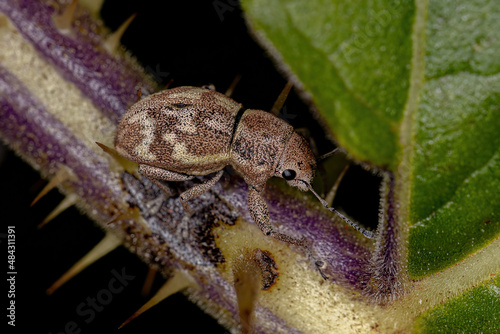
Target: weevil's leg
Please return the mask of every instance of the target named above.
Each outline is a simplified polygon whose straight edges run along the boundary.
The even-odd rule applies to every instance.
[[[167,170],[156,167],[140,164],[139,167],[139,173],[145,176],[164,191],[168,196],[172,196],[171,191],[164,184],[160,182],[160,180],[169,181],[185,181],[190,180],[195,177],[191,175],[187,175]]]
[[[193,179],[195,177],[192,175],[188,175],[171,171],[157,167],[140,164],[139,167],[139,173],[145,176],[156,179],[160,180],[169,181],[185,181]]]
[[[207,191],[215,185],[219,180],[223,174],[224,170],[220,170],[213,178],[208,180],[201,184],[196,185],[182,193],[180,196],[181,202],[184,208],[188,213],[192,212],[187,201],[193,198],[195,198],[201,195]]]
[[[175,193],[171,190],[164,184],[159,180],[148,176],[144,176],[146,177],[153,183],[161,189],[167,196],[167,198],[173,196]]]
[[[304,246],[306,253],[309,258],[314,264],[316,268],[317,269],[324,280],[328,280],[329,278],[323,271],[326,267],[326,263],[323,261],[316,258],[311,250],[308,246]]]
[[[272,237],[281,241],[282,241],[300,246],[306,246],[307,244],[305,238],[298,239],[284,234],[273,231],[273,229],[270,223],[270,217],[268,208],[267,204],[262,196],[263,186],[253,186],[249,185],[248,202],[248,208],[252,218],[254,221],[264,234]]]
[[[320,273],[323,279],[326,280],[329,278],[325,275],[322,270],[325,265],[323,261],[317,259],[307,245],[307,239],[304,237],[300,239],[294,238],[285,234],[274,232],[270,223],[270,218],[267,204],[261,194],[264,188],[264,185],[254,186],[249,185],[248,204],[248,208],[252,217],[252,218],[264,234],[285,242],[304,247],[308,256],[312,259],[317,269]]]

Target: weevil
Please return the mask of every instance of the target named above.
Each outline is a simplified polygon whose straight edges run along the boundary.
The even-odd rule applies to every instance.
[[[254,221],[264,234],[289,243],[306,246],[306,240],[296,238],[274,231],[271,225],[268,207],[262,195],[266,183],[270,177],[279,177],[285,179],[288,184],[303,191],[310,190],[321,202],[327,208],[337,214],[349,224],[369,238],[373,238],[375,234],[360,227],[331,207],[313,190],[311,184],[316,168],[316,159],[306,140],[295,131],[293,127],[283,120],[266,111],[244,108],[241,104],[222,94],[210,89],[186,86],[165,90],[142,99],[130,107],[119,123],[114,143],[116,149],[122,156],[139,164],[139,173],[147,177],[161,187],[161,181],[187,181],[199,176],[215,173],[212,178],[187,190],[180,194],[180,200],[185,210],[189,211],[188,201],[201,195],[217,183],[223,174],[223,169],[229,165],[241,176],[248,185],[248,209]]]

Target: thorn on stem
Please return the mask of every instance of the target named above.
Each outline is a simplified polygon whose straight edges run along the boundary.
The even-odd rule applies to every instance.
[[[78,261],[66,272],[55,282],[45,291],[49,295],[53,294],[56,290],[90,265],[111,252],[121,244],[121,240],[116,237],[115,235],[110,232],[107,232],[104,238],[91,250],[83,257]]]
[[[72,26],[74,20],[76,9],[78,2],[77,0],[73,0],[70,4],[68,4],[62,13],[58,15],[53,15],[52,20],[56,28],[59,30],[61,34],[68,35],[73,35]]]
[[[120,41],[126,30],[129,26],[136,16],[137,14],[134,13],[113,33],[107,37],[103,44],[103,46],[110,54],[115,53],[119,45]]]

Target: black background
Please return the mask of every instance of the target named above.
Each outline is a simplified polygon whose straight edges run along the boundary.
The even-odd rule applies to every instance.
[[[31,208],[29,204],[46,183],[32,168],[25,164],[11,152],[0,147],[0,172],[2,176],[0,191],[1,233],[5,235],[7,225],[16,225],[16,264],[18,272],[16,286],[16,332],[25,332],[28,328],[40,333],[61,333],[68,322],[75,321],[83,333],[113,333],[118,331],[117,327],[147,301],[140,293],[148,268],[137,257],[121,247],[94,264],[49,297],[44,291],[73,264],[102,239],[103,232],[74,208],[68,209],[41,230],[36,227],[63,198],[55,189]],[[217,90],[224,92],[236,76],[241,74],[241,80],[232,97],[250,108],[269,110],[286,82],[263,50],[257,45],[249,34],[238,5],[233,1],[134,1],[112,0],[105,3],[101,14],[107,25],[114,30],[133,13],[138,14],[121,41],[141,63],[164,85],[173,78],[172,86],[214,84]],[[176,294],[145,313],[118,332],[123,333],[143,333],[157,331],[167,333],[228,333],[225,329],[184,298],[183,294]],[[335,203],[366,226],[374,226],[377,220],[379,179],[358,166],[352,166],[342,182]],[[113,269],[119,272],[124,266],[127,274],[136,276],[121,293],[114,295],[112,301],[88,324],[76,312],[77,306],[106,287],[111,278]],[[326,140],[320,128],[308,114],[308,107],[292,92],[286,103],[288,119],[295,126],[307,124],[319,146],[320,153],[325,153],[335,146]],[[160,287],[164,280],[157,276],[153,288],[153,293]],[[5,237],[1,237],[2,253],[5,249]],[[227,10],[223,13],[215,9],[225,5]]]

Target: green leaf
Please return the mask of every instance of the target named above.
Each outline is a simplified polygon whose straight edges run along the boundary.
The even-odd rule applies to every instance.
[[[499,2],[481,1],[474,3],[466,1],[434,1],[429,4],[426,21],[425,70],[419,104],[414,116],[413,153],[411,180],[410,216],[411,228],[409,248],[409,272],[414,277],[421,277],[448,267],[492,241],[500,232],[500,63],[498,55],[500,51],[500,6]]]
[[[461,296],[450,300],[446,303],[435,308],[421,315],[416,321],[416,333],[457,333],[461,332],[472,333],[498,333],[500,330],[500,303],[498,302],[500,298],[500,275],[483,285],[465,293]]]

